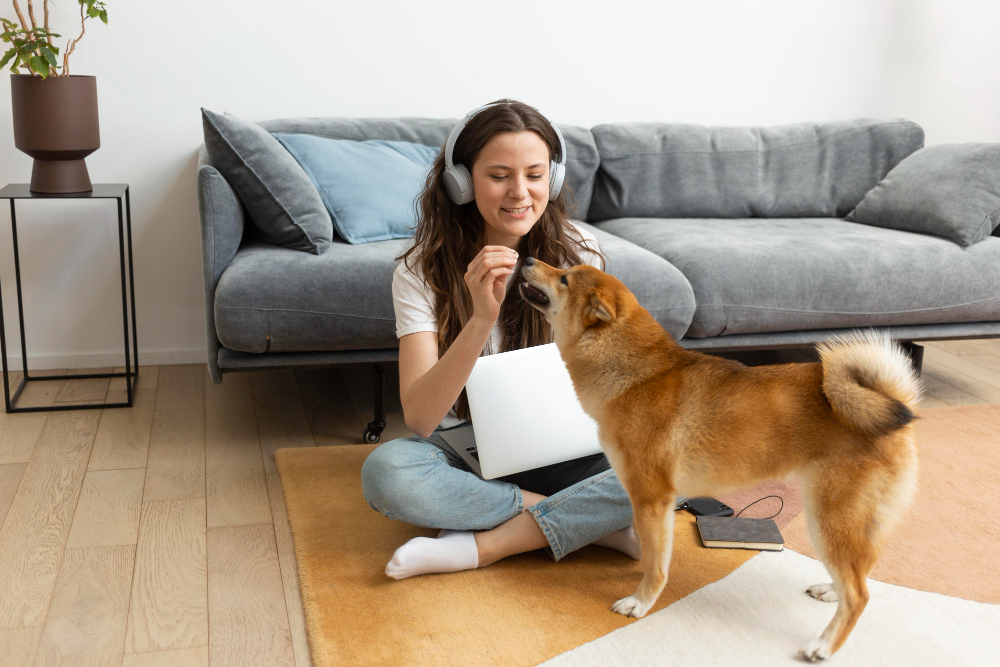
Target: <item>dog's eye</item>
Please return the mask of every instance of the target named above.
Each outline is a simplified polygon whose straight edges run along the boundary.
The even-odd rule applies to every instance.
[[[568,283],[567,278],[565,274],[564,273],[561,277],[560,282],[564,285],[568,286]]]

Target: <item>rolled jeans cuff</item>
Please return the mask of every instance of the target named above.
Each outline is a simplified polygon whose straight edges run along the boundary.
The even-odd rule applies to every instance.
[[[610,533],[627,527],[632,524],[632,510],[627,494],[614,474],[612,468],[582,481],[555,494],[527,509],[539,526],[547,540],[554,559],[558,561],[570,553]],[[565,502],[572,498],[574,502]]]

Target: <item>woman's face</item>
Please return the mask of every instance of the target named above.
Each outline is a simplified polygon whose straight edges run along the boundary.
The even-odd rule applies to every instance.
[[[532,131],[500,133],[492,137],[479,153],[472,167],[472,178],[476,204],[486,223],[487,243],[491,245],[505,245],[514,249],[521,237],[527,233],[542,215],[548,203],[550,158],[548,146],[539,135]]]

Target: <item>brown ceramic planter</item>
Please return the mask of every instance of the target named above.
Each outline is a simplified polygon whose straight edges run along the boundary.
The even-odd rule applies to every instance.
[[[15,147],[34,158],[30,191],[46,193],[70,193],[91,191],[92,187],[84,158],[100,147],[96,82],[96,76],[49,77],[45,79],[31,75],[13,74],[11,81]]]

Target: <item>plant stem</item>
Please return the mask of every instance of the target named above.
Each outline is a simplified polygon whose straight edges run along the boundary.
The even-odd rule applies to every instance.
[[[17,0],[13,0],[14,9],[21,23],[21,28],[27,30],[29,24],[25,19]],[[37,28],[33,14],[32,0],[28,0],[29,15],[31,18],[31,28]],[[22,65],[27,70],[29,75],[34,76],[39,76],[33,71],[28,62],[22,60]],[[32,42],[36,41],[34,34],[29,33],[25,35],[26,39]],[[40,55],[36,47],[36,54]]]
[[[69,57],[75,48],[76,43],[85,35],[85,26],[84,5],[80,4],[81,26],[81,34],[75,40],[71,40],[67,45],[64,55],[64,62],[62,76],[69,76]]]
[[[13,5],[16,13],[21,23],[21,28],[27,28],[27,23],[17,1],[18,0],[13,0]]]
[[[43,0],[44,18],[44,27],[46,32],[47,40],[50,45],[52,44],[52,38],[49,32],[49,13],[48,4],[49,0]]]

